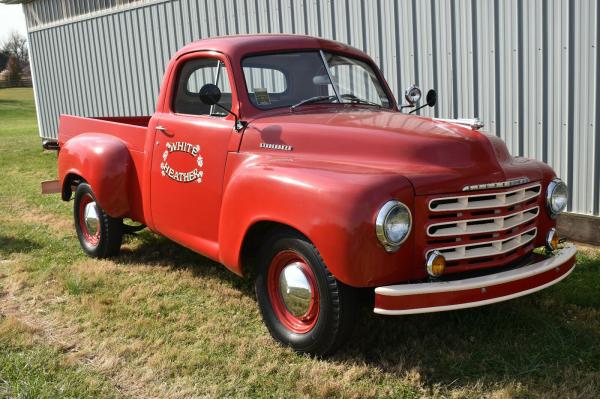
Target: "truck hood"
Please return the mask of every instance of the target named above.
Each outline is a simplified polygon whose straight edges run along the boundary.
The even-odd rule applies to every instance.
[[[417,195],[457,192],[467,185],[499,182],[527,176],[531,181],[541,180],[545,175],[554,173],[545,164],[521,157],[512,157],[500,139],[469,128],[420,116],[403,114],[399,112],[375,111],[357,108],[343,109],[332,107],[317,111],[313,109],[309,111],[273,115],[252,120],[246,134],[252,136],[254,131],[259,134],[254,138],[261,143],[291,146],[292,151],[285,155],[328,162],[341,163],[368,170],[381,169],[397,172],[410,180]]]

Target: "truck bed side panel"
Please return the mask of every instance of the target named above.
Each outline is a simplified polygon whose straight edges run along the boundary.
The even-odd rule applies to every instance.
[[[71,138],[83,133],[101,133],[114,136],[124,141],[130,151],[134,151],[143,152],[146,138],[147,126],[148,117],[102,118],[89,118],[66,115],[61,115],[60,118],[58,140],[61,145]],[[140,125],[145,120],[147,125]]]
[[[145,155],[144,150],[146,140],[148,117],[104,118],[88,118],[66,115],[61,115],[60,119],[58,139],[62,148],[68,140],[77,140],[77,136],[91,133],[111,136],[122,142],[128,149],[131,159],[127,179],[127,193],[114,193],[114,195],[128,195],[130,207],[125,216],[144,223],[142,190]],[[94,171],[94,173],[101,173],[101,171]],[[63,179],[64,175],[59,177]]]

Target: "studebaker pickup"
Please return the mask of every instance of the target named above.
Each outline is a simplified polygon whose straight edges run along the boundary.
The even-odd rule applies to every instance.
[[[479,125],[459,120],[439,120],[404,112],[419,105],[420,91],[413,86],[406,93],[407,104],[398,105],[377,65],[362,51],[334,41],[295,35],[250,35],[200,40],[177,51],[166,70],[153,116],[87,118],[61,115],[57,142],[45,144],[58,149],[58,189],[66,202],[73,197],[75,229],[84,252],[94,257],[108,257],[118,254],[123,233],[133,228],[123,223],[124,217],[139,222],[155,232],[220,263],[241,276],[254,277],[258,304],[272,337],[298,351],[322,355],[333,352],[345,339],[354,325],[360,290],[371,290],[374,312],[388,316],[451,310],[490,304],[535,292],[564,279],[575,267],[575,247],[559,244],[554,218],[567,207],[567,187],[548,166],[535,160],[511,156],[501,139],[478,131]],[[429,92],[426,105],[435,105],[435,92]]]

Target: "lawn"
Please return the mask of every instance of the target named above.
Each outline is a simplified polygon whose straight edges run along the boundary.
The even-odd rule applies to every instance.
[[[251,282],[240,279],[217,264],[147,231],[126,240],[121,256],[109,261],[90,260],[81,253],[72,224],[71,205],[54,196],[40,196],[39,181],[55,178],[56,154],[41,151],[31,89],[0,89],[0,317],[0,397],[147,397],[340,397],[357,398],[380,397],[600,397],[600,252],[585,250],[578,254],[578,266],[568,279],[542,292],[509,302],[476,309],[409,317],[385,318],[364,311],[349,345],[325,361],[299,355],[277,345],[269,336],[257,309]]]

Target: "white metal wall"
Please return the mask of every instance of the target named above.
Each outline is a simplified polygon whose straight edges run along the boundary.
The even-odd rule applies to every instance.
[[[308,34],[334,39],[365,50],[380,66],[397,96],[411,83],[439,90],[439,106],[422,114],[444,117],[478,117],[486,123],[486,129],[504,139],[514,155],[534,157],[550,164],[570,185],[572,192],[570,210],[580,213],[600,215],[600,67],[597,48],[599,42],[600,0],[233,0],[143,0],[138,2],[90,0],[89,14],[33,21],[30,10],[37,5],[37,14],[44,11],[38,0],[24,5],[28,18],[41,136],[55,137],[59,113],[91,116],[106,115],[146,115],[152,113],[164,69],[171,54],[184,44],[200,38],[240,33],[277,32]]]

